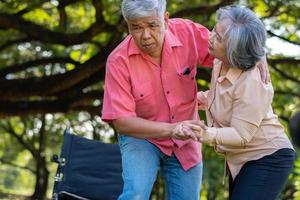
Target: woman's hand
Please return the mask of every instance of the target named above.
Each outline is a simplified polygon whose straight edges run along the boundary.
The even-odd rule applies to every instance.
[[[217,132],[216,128],[212,127],[203,127],[201,131],[199,133],[200,137],[198,138],[200,142],[212,145],[216,143],[216,138]]]
[[[202,92],[204,91],[201,91],[197,93],[198,111],[199,110],[205,110],[207,101],[207,97],[208,91]]]

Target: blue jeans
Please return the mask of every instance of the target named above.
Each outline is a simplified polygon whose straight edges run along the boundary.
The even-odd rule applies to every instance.
[[[200,194],[202,175],[202,171],[203,165],[200,163],[187,171],[184,170],[175,156],[167,156],[160,151],[157,147],[146,140],[122,135],[119,135],[119,144],[122,157],[122,161],[124,186],[123,191],[118,200],[149,200],[153,185],[157,176],[158,170],[161,170],[163,177],[164,177],[168,200],[198,200]]]
[[[230,175],[229,185],[230,193],[230,200],[270,200],[275,200],[280,193],[285,184],[292,169],[295,158],[295,153],[293,149],[284,148],[279,150],[272,154],[264,157],[260,159],[247,162],[242,168],[237,176],[233,182]]]

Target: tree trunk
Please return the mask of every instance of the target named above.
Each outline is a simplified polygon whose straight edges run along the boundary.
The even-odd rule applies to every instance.
[[[42,200],[46,199],[47,190],[48,186],[48,182],[49,172],[47,168],[47,164],[45,156],[44,157],[45,151],[45,135],[46,137],[45,126],[46,121],[45,119],[45,115],[41,116],[42,125],[39,132],[39,147],[38,151],[36,155],[33,155],[36,161],[36,177],[35,190],[32,196],[31,197],[32,200]]]
[[[40,157],[37,161],[36,167],[37,171],[36,177],[35,190],[32,196],[31,197],[32,200],[42,200],[46,199],[46,196],[48,185],[49,172],[46,166],[46,161],[45,157]]]

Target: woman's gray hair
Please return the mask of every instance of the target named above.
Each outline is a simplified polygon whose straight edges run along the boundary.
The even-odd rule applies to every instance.
[[[166,0],[123,0],[122,5],[122,13],[125,20],[134,20],[143,17],[147,17],[155,15],[160,16],[158,17],[163,17],[164,14],[166,10]]]
[[[258,17],[249,9],[244,7],[238,6],[226,6],[228,7],[220,8],[217,12],[217,21],[224,21],[226,25],[225,33],[225,37],[227,40],[227,58],[230,65],[245,70],[249,69],[255,66],[256,62],[260,60],[265,54],[266,35],[266,31],[264,25]]]

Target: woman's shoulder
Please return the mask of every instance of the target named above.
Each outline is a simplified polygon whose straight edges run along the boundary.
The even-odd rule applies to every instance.
[[[269,94],[273,96],[274,90],[271,82],[265,83],[262,81],[260,71],[257,67],[253,67],[252,69],[245,71],[242,72],[236,84],[236,87],[241,89],[239,89],[240,93],[242,91],[246,92],[246,90],[249,91],[251,91],[253,94],[254,95],[260,91],[260,92],[264,93],[264,92]]]
[[[261,79],[260,72],[258,68],[256,67],[254,67],[248,70],[243,71],[242,75],[241,76],[241,80],[247,80],[258,81],[262,82]]]
[[[272,85],[270,81],[268,84],[266,84],[264,83],[261,77],[261,75],[260,71],[258,67],[254,67],[249,70],[243,71],[241,74],[240,78],[239,78],[240,83],[245,82],[254,82],[258,83],[258,85],[264,86],[268,86]]]

